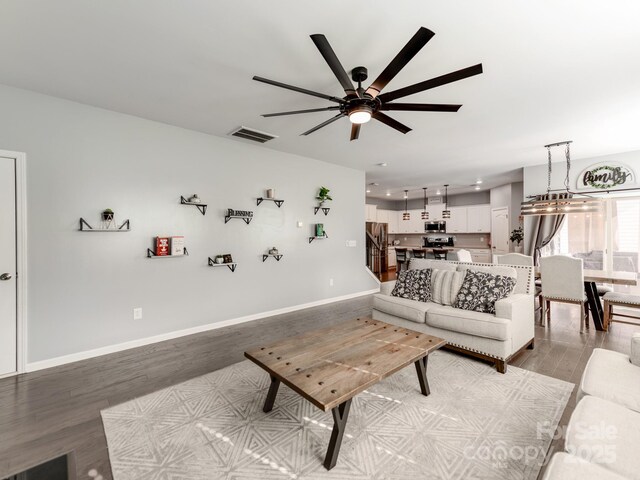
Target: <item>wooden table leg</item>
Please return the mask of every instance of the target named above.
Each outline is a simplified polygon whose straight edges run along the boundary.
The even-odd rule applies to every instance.
[[[272,410],[275,400],[281,381],[273,376],[271,376],[271,383],[265,402],[263,409],[264,412],[268,412]]]
[[[588,303],[596,330],[600,331],[604,330],[603,325],[603,308],[597,291],[597,287],[595,282],[591,282],[585,281],[584,283],[586,295],[587,295]]]
[[[415,362],[415,365],[417,373],[421,391],[424,396],[428,396],[430,393],[426,372],[427,374],[428,355]]]
[[[341,445],[342,440],[345,430],[348,416],[352,399],[349,399],[337,407],[333,408],[332,412],[334,420],[334,425],[327,452],[324,463],[324,465],[327,470],[331,470],[336,465]]]

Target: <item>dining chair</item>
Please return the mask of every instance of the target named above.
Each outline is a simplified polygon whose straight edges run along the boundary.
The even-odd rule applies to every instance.
[[[457,256],[457,261],[465,263],[473,263],[473,260],[471,254],[468,250],[462,249],[461,249],[456,252],[453,253]]]
[[[427,253],[422,249],[412,249],[412,258],[426,258],[425,254]]]
[[[640,320],[640,316],[631,315],[619,312],[613,313],[613,306],[618,306],[630,309],[640,309],[640,295],[609,292],[604,295],[604,309],[603,330],[608,331],[609,324],[614,322],[640,326],[640,323],[613,319],[613,315],[621,317]]]
[[[560,255],[540,257],[540,267],[543,307],[542,320],[546,319],[550,324],[551,318],[551,302],[575,304],[580,305],[580,332],[584,333],[584,327],[588,328],[589,314],[584,284],[583,259]]]
[[[404,265],[408,262],[407,249],[408,248],[397,248],[395,249],[396,255],[397,273],[399,273],[402,269],[403,265]]]
[[[539,300],[539,305],[536,309],[544,310],[543,309],[542,290],[540,285],[534,282],[534,261],[532,256],[530,256],[518,253],[508,253],[510,254],[496,255],[493,263],[503,265],[519,265],[532,267],[531,269],[530,284],[535,285],[535,291],[534,296]]]

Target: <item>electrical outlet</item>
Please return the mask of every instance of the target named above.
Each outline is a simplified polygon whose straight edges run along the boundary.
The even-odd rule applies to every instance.
[[[142,308],[140,307],[138,307],[133,309],[133,319],[135,320],[139,320],[143,318]]]
[[[330,278],[329,281],[329,286],[332,287],[334,286],[334,282],[333,278]]]

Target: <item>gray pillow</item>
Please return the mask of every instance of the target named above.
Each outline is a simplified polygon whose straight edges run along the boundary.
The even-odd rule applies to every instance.
[[[399,273],[397,280],[391,295],[396,297],[425,302],[430,301],[432,297],[431,288],[431,279],[432,269],[422,269],[420,270],[406,270]]]
[[[472,311],[495,314],[495,302],[509,296],[513,291],[516,284],[516,279],[508,276],[496,275],[486,272],[471,270],[467,270],[463,283],[452,305],[453,307]]]

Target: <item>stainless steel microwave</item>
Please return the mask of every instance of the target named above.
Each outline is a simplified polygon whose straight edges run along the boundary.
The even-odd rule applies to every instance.
[[[425,222],[425,233],[446,233],[446,222],[444,221],[429,221]]]

